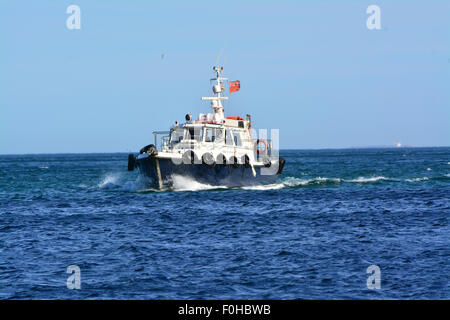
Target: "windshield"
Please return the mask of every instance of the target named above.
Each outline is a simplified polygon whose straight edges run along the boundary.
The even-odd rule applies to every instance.
[[[182,128],[176,128],[171,131],[170,137],[170,141],[173,145],[178,143],[182,141],[184,136],[184,129]]]
[[[203,137],[203,131],[201,127],[190,127],[186,128],[176,128],[172,129],[170,136],[170,142],[172,146],[179,143],[184,140],[190,140],[188,141],[196,140],[197,142],[201,142]]]
[[[188,127],[187,133],[186,135],[186,139],[195,140],[200,143],[203,139],[203,128],[201,127]]]

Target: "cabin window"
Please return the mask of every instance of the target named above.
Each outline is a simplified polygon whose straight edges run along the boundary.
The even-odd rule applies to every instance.
[[[240,134],[239,132],[233,132],[234,138],[234,142],[236,146],[242,146],[242,144]]]
[[[171,143],[176,144],[182,141],[183,139],[184,133],[184,129],[175,129],[171,131],[170,139]]]
[[[205,131],[205,142],[214,142],[215,140],[215,129],[211,128],[207,128]]]
[[[203,130],[200,128],[194,127],[196,128],[193,127],[189,128],[188,127],[186,134],[186,139],[199,141],[200,143],[203,139]]]
[[[222,129],[216,129],[215,142],[218,143],[223,143],[224,141],[224,130]]]
[[[232,135],[230,131],[231,130],[226,130],[225,143],[228,145],[232,146],[233,144],[233,140]]]

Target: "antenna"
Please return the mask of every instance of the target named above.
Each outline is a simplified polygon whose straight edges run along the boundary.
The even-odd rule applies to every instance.
[[[224,50],[223,47],[220,52],[219,52],[217,57],[215,66],[219,66],[220,64],[220,60]]]
[[[215,66],[219,66],[220,60],[220,59],[222,52],[219,52],[218,56],[217,57]]]
[[[226,56],[224,50],[225,52],[225,46],[222,50],[222,56],[221,54],[222,60],[222,66],[225,66],[225,60]]]
[[[225,57],[224,53],[225,49],[225,43],[222,47],[222,48],[218,54],[216,61],[216,66],[220,66],[220,61],[222,57],[223,59],[222,67],[224,64],[225,66],[224,60],[225,62],[224,55]]]

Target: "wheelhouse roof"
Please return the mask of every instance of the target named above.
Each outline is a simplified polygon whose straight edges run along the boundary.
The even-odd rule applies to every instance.
[[[234,126],[232,126],[228,124],[207,123],[206,123],[185,123],[177,127],[174,127],[174,129],[181,128],[197,128],[204,127],[219,128],[230,129],[245,130],[245,128]]]

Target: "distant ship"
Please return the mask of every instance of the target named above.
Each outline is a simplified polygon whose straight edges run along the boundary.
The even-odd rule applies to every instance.
[[[246,120],[239,116],[225,116],[222,101],[229,98],[221,95],[225,92],[224,84],[225,78],[221,77],[224,68],[213,67],[216,77],[212,79],[213,83],[212,89],[215,96],[201,98],[210,102],[214,113],[200,114],[196,121],[189,113],[185,115],[186,122],[182,124],[177,123],[168,131],[154,131],[154,144],[147,145],[141,149],[138,155],[129,154],[128,161],[128,170],[138,169],[140,173],[146,177],[150,185],[157,188],[164,188],[173,186],[174,176],[179,175],[194,181],[214,186],[222,186],[233,187],[262,185],[275,183],[278,175],[282,173],[285,163],[285,159],[277,156],[277,152],[273,151],[271,141],[262,139],[254,141],[251,136],[252,125],[250,115],[246,115]],[[240,90],[240,81],[229,82],[230,92]],[[160,137],[160,147],[158,151],[157,147],[158,137]]]

